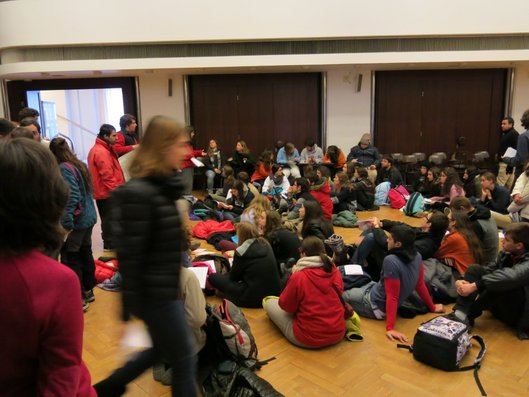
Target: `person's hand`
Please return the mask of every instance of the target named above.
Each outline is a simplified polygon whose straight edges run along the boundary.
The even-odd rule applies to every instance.
[[[443,305],[441,304],[434,304],[435,308],[433,312],[436,313],[444,313],[445,311],[445,309]]]
[[[473,293],[477,291],[477,287],[475,283],[467,283],[465,284],[461,284],[457,289],[457,291],[459,295],[464,297],[468,296]]]
[[[230,157],[226,160],[230,162],[233,160],[233,157]]]
[[[382,226],[382,222],[376,217],[375,216],[372,220],[372,224],[373,228],[380,228]]]
[[[203,149],[201,155],[204,156],[208,155],[207,154],[207,151],[206,153]]]
[[[139,144],[136,144],[132,145],[133,149],[137,149],[140,145]]]
[[[358,160],[356,159],[352,159],[351,161],[351,165],[352,164],[354,165],[358,163]]]
[[[518,205],[524,204],[523,203],[523,199],[521,195],[520,194],[516,194],[513,198],[513,201]]]
[[[483,188],[482,191],[482,198],[487,199],[491,200],[490,199],[492,198],[491,193],[492,192],[488,189]]]
[[[214,172],[218,174],[221,174],[222,171],[220,169],[216,168],[214,168]]]
[[[469,282],[465,280],[461,279],[462,280],[457,280],[455,283],[456,288],[458,288],[462,285],[464,284],[468,284]]]
[[[369,169],[374,170],[376,170],[376,166],[375,165],[371,165],[370,167],[369,165]]]
[[[409,342],[409,341],[405,334],[402,333],[395,330],[388,330],[390,331],[386,331],[386,335],[389,340],[394,341],[398,341],[406,343]]]

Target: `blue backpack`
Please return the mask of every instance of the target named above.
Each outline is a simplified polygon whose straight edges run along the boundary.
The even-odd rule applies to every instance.
[[[381,183],[375,187],[375,197],[374,204],[377,205],[387,205],[388,203],[388,194],[391,188],[391,183],[389,182],[383,182]]]
[[[405,215],[410,216],[414,216],[418,213],[424,211],[424,198],[421,193],[417,192],[413,192],[410,196],[404,207],[402,209]]]

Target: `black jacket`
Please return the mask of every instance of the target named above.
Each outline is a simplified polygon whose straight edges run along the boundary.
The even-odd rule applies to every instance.
[[[303,224],[302,231],[302,237],[305,238],[311,236],[315,236],[322,240],[322,241],[330,237],[334,232],[332,224],[328,220],[323,221],[315,220],[311,220],[305,229]]]
[[[368,210],[374,207],[375,193],[375,186],[367,179],[363,179],[352,183],[351,189],[355,192],[356,198],[356,207],[358,211]]]
[[[300,254],[299,250],[301,243],[296,233],[286,229],[280,229],[270,232],[266,237],[272,247],[278,266],[281,262],[286,263],[289,258],[299,259]]]
[[[225,153],[220,150],[219,149],[216,153],[211,156],[208,155],[204,156],[204,164],[206,168],[210,170],[214,170],[215,168],[220,169],[226,164],[226,158],[224,154]]]
[[[393,188],[404,183],[400,171],[393,165],[388,169],[381,168],[378,172],[376,180],[376,186],[383,182],[390,182],[392,188]]]
[[[187,241],[175,202],[181,195],[182,185],[179,176],[174,176],[165,179],[149,178],[133,179],[115,190],[112,196],[112,221],[115,234],[116,248],[122,281],[123,319],[127,320],[131,313],[137,312],[140,303],[146,300],[153,302],[171,301],[180,298],[179,283],[182,254],[187,248]]]
[[[499,244],[499,240],[496,222],[491,217],[491,213],[489,209],[479,205],[477,205],[474,210],[468,213],[467,215],[480,242],[483,253],[483,264],[494,262],[497,256]]]
[[[262,307],[262,299],[268,295],[279,296],[280,292],[280,282],[279,273],[273,251],[269,243],[265,240],[261,238],[248,240],[235,250],[232,267],[230,273],[230,280],[241,284],[241,292],[239,296],[234,299],[234,303],[243,307]]]

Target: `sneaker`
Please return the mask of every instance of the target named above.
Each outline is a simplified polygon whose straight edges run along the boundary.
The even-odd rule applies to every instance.
[[[83,298],[82,302],[83,306],[83,312],[87,313],[86,312],[88,311],[89,307],[90,306],[88,301],[87,300]]]
[[[95,301],[95,297],[92,289],[87,291],[83,291],[83,296],[84,300],[85,300],[89,303],[93,302]]]

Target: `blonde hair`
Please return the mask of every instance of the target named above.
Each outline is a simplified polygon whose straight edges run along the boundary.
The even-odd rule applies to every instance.
[[[250,202],[248,206],[243,212],[245,214],[253,210],[254,214],[254,219],[263,215],[267,211],[271,210],[271,206],[270,201],[265,195],[259,194]]]
[[[159,176],[166,177],[171,175],[174,170],[165,160],[165,154],[168,148],[184,136],[185,132],[184,125],[171,118],[163,116],[156,116],[151,119],[142,138],[140,146],[136,150],[134,156],[131,161],[129,172],[132,178],[139,178],[151,176]]]
[[[246,241],[253,238],[255,239],[259,238],[259,233],[257,227],[251,223],[247,222],[239,222],[236,226],[238,241],[238,246],[240,246]]]

